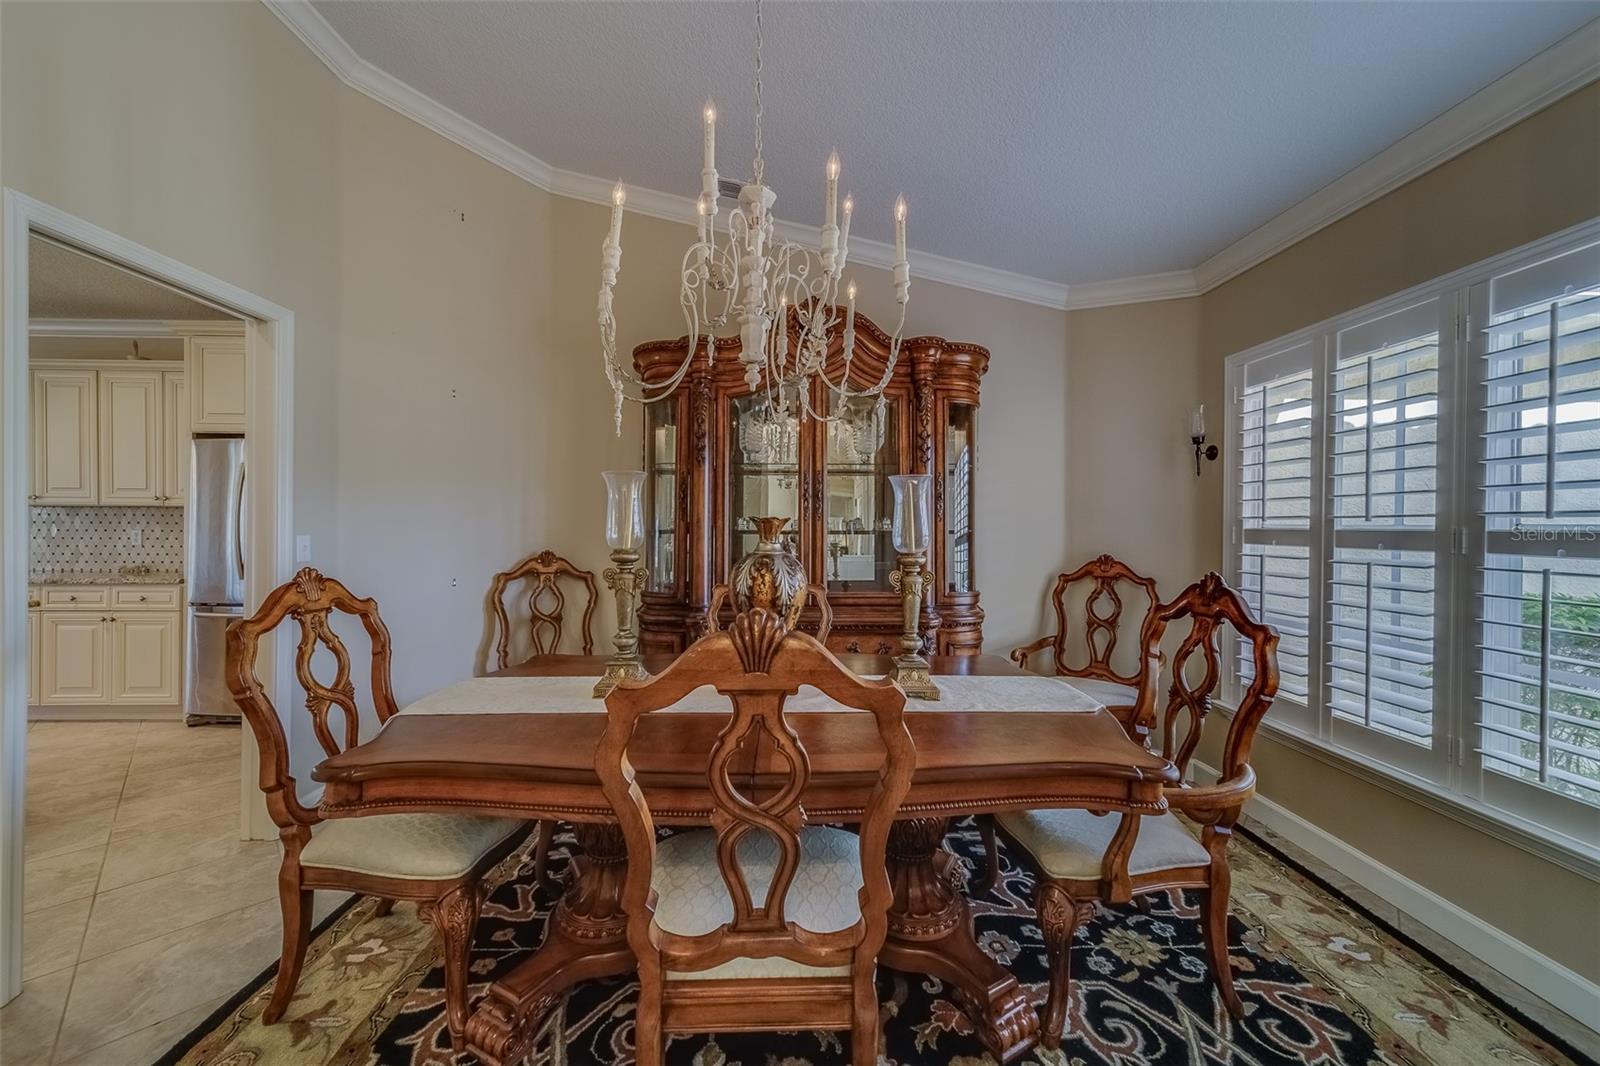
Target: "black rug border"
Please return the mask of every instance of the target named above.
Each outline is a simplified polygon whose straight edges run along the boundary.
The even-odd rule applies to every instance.
[[[261,988],[265,982],[275,977],[279,962],[274,960],[233,995],[169,1048],[161,1057],[153,1062],[150,1066],[173,1066],[196,1045]],[[312,929],[308,939],[308,944],[322,934],[364,898],[361,894],[352,894],[350,898],[336,908]]]
[[[1268,841],[1256,831],[1244,825],[1235,825],[1235,831],[1334,898],[1359,914],[1491,1005],[1579,1064],[1600,1066],[1599,1062],[1487,987],[1480,981],[1334,886],[1326,879]],[[264,969],[172,1046],[151,1066],[175,1066],[183,1057],[276,974],[278,963],[274,961]],[[363,898],[354,894],[312,929],[311,938],[320,936]]]
[[[1241,824],[1235,824],[1234,832],[1243,836],[1306,879],[1368,920],[1459,983],[1582,1066],[1600,1066],[1600,1062],[1522,1011],[1474,977],[1334,886],[1325,878],[1263,838],[1259,832]]]

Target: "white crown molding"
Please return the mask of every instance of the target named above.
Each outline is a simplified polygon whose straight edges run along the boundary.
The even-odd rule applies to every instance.
[[[79,338],[143,338],[180,337],[196,334],[243,334],[243,323],[235,319],[195,320],[33,318],[28,321],[29,336]]]
[[[1474,94],[1198,265],[1194,273],[1201,292],[1212,289],[1393,190],[1462,153],[1600,77],[1600,21],[1588,23]]]
[[[1199,296],[1600,76],[1600,22],[1598,18],[1192,269],[1069,285],[948,257],[911,251],[913,276],[1057,309],[1078,309]],[[261,0],[343,83],[549,193],[599,204],[609,204],[613,180],[556,168],[441,104],[360,57],[307,0]],[[695,221],[695,202],[690,197],[630,186],[628,210],[689,225]],[[886,269],[893,263],[891,246],[859,238],[850,245],[854,261]],[[812,236],[814,228],[779,221],[779,232],[790,239]]]
[[[1135,276],[1098,282],[1071,284],[1067,307],[1074,310],[1123,305],[1134,303],[1193,297],[1201,294],[1193,269]]]

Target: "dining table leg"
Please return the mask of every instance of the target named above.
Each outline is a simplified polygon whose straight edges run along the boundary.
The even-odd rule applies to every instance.
[[[569,988],[581,981],[630,973],[636,965],[626,938],[626,920],[620,904],[626,867],[626,849],[620,826],[613,824],[578,823],[574,828],[581,853],[574,858],[564,894],[552,913],[544,942],[535,953],[502,978],[494,982],[468,1021],[466,1032],[467,1047],[487,1066],[507,1066],[523,1062],[548,1014]]]
[[[897,820],[890,832],[886,857],[894,896],[888,917],[888,935],[879,960],[893,969],[934,975],[952,986],[978,1037],[1000,1063],[1009,1062],[1023,1055],[1038,1041],[1039,1016],[1015,978],[978,946],[963,891],[963,877],[957,858],[941,847],[948,825],[947,817]]]

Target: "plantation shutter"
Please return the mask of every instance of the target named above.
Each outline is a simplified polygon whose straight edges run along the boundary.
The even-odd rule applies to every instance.
[[[1551,794],[1600,805],[1600,244],[1594,244],[1493,278],[1474,293],[1474,361],[1481,378],[1481,458],[1476,496],[1481,555],[1476,559],[1477,625],[1477,746],[1486,798],[1538,816]]]
[[[1336,332],[1328,382],[1328,512],[1330,557],[1326,594],[1326,697],[1335,728],[1348,727],[1434,749],[1434,676],[1438,535],[1440,351],[1441,300],[1434,298],[1345,327]]]
[[[1279,630],[1280,699],[1287,694],[1305,705],[1310,693],[1311,543],[1318,443],[1314,438],[1314,373],[1318,344],[1307,342],[1253,361],[1245,366],[1236,394],[1237,468],[1236,584],[1258,619]],[[1241,689],[1250,682],[1251,659],[1247,653],[1235,655],[1236,679]]]

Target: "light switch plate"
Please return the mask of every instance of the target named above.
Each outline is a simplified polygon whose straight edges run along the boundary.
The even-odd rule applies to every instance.
[[[295,558],[297,563],[305,563],[310,562],[312,557],[311,538],[309,534],[297,534],[295,538]]]

